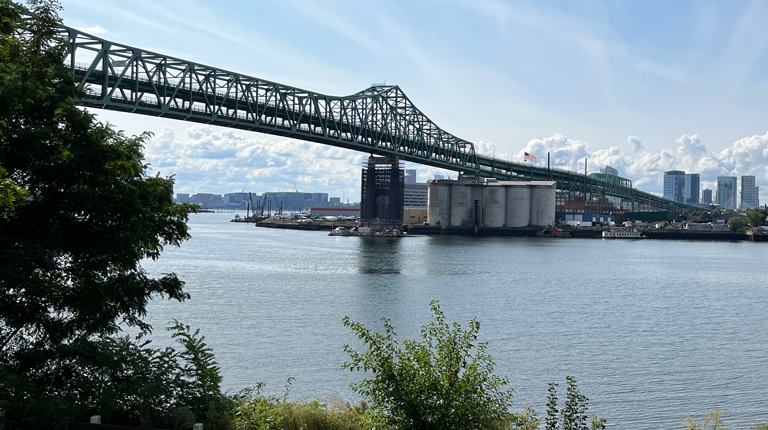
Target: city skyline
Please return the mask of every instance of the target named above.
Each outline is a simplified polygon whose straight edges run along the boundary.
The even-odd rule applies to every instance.
[[[447,131],[474,142],[479,153],[520,161],[524,152],[536,155],[542,163],[550,151],[553,166],[582,171],[584,157],[589,157],[590,173],[607,164],[615,167],[639,189],[662,194],[663,172],[676,169],[701,173],[701,187],[715,188],[717,176],[756,175],[756,186],[766,186],[768,157],[767,107],[757,102],[768,92],[768,80],[761,72],[767,64],[768,31],[759,19],[768,9],[764,3],[674,2],[590,4],[480,1],[447,1],[438,8],[430,2],[365,4],[343,1],[321,6],[309,1],[264,2],[202,1],[135,2],[130,8],[116,1],[64,0],[63,22],[107,39],[328,94],[352,94],[377,81],[398,84],[421,110]],[[301,191],[327,190],[334,193],[359,194],[359,174],[365,154],[271,136],[93,109],[98,117],[133,135],[148,129],[156,134],[144,148],[153,171],[176,176],[179,189],[225,193],[242,189],[247,185],[292,190],[294,180]],[[440,171],[424,167],[422,180]],[[153,14],[137,14],[134,10],[153,10]],[[253,18],[270,16],[253,26]]]

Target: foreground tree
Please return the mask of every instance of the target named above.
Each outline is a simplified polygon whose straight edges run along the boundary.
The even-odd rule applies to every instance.
[[[59,6],[55,0],[33,0],[28,3],[37,19],[23,20],[24,9],[10,1],[0,0],[0,406],[9,428],[65,427],[75,411],[83,412],[100,401],[99,394],[76,383],[109,371],[110,356],[120,358],[114,368],[128,369],[127,374],[139,374],[145,361],[161,370],[164,354],[144,353],[140,346],[111,341],[107,336],[117,333],[121,324],[138,327],[141,333],[152,329],[142,321],[149,299],[157,295],[179,300],[187,298],[182,282],[173,273],[154,280],[144,271],[140,263],[144,258],[157,258],[165,245],[178,245],[189,237],[186,223],[191,207],[172,203],[173,179],[147,175],[141,148],[148,135],[128,137],[108,126],[97,122],[91,114],[74,106],[80,92],[62,63],[65,49],[54,37]],[[142,362],[143,356],[156,357]],[[219,391],[208,383],[207,389]],[[153,409],[150,402],[142,407]]]
[[[345,317],[343,324],[352,329],[368,348],[365,352],[358,352],[346,344],[343,349],[351,358],[342,367],[351,370],[370,372],[372,377],[351,386],[370,402],[379,422],[389,429],[406,430],[452,429],[457,430],[508,428],[513,389],[504,389],[509,380],[493,375],[494,361],[487,351],[487,343],[476,341],[480,326],[476,319],[471,320],[468,329],[464,330],[456,323],[448,324],[438,302],[431,302],[433,321],[422,327],[421,340],[404,340],[401,345],[397,340],[395,331],[388,319],[384,318],[384,334],[375,332]]]
[[[19,5],[2,0],[0,7],[0,165],[12,185],[26,194],[26,198],[15,200],[13,206],[3,203],[0,209],[0,346],[6,347],[21,335],[40,341],[56,343],[80,336],[116,333],[120,322],[149,329],[141,320],[151,295],[160,294],[179,300],[186,299],[181,282],[173,273],[156,280],[146,275],[139,262],[145,258],[157,258],[165,245],[178,245],[189,237],[186,224],[190,207],[172,203],[173,182],[171,178],[147,177],[141,147],[148,136],[128,137],[106,125],[96,122],[94,116],[74,106],[79,91],[62,63],[64,48],[53,39],[57,6],[54,2],[31,2],[38,19],[23,22]]]

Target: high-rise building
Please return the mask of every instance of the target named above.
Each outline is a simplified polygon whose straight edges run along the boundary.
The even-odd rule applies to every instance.
[[[759,207],[759,187],[755,186],[755,176],[749,175],[741,176],[741,203],[740,205],[741,209],[749,209]]]
[[[600,172],[601,173],[617,176],[619,176],[619,174],[618,170],[610,166],[607,166],[606,164],[605,168],[601,169]]]
[[[685,203],[691,204],[695,204],[699,203],[700,195],[700,174],[697,173],[685,174],[684,196],[685,198]]]
[[[405,183],[416,183],[417,172],[416,169],[409,169],[405,170]]]
[[[675,170],[664,172],[664,192],[663,197],[676,202],[685,203],[685,193],[684,195],[686,175],[684,171],[678,171]]]
[[[736,209],[737,181],[737,177],[733,176],[719,176],[717,179],[717,204],[725,209]]]
[[[701,203],[705,205],[707,205],[711,204],[713,200],[712,197],[712,190],[708,188],[705,188],[702,192],[702,196]]]

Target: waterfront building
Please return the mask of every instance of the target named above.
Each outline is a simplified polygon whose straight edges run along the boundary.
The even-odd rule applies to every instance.
[[[737,179],[735,176],[719,176],[717,179],[717,204],[724,209],[736,209]]]
[[[328,193],[307,193],[295,192],[266,192],[261,195],[253,195],[254,204],[262,204],[266,201],[265,209],[268,208],[274,211],[278,210],[282,207],[283,211],[292,212],[307,210],[314,206],[327,205],[329,202],[328,197]]]
[[[607,225],[609,226],[615,224],[616,219],[615,215],[599,213],[577,212],[556,212],[556,220],[560,223],[576,226],[587,227],[595,225]]]
[[[177,196],[175,202],[178,203],[188,203],[190,200],[190,194],[186,193],[177,193]]]
[[[755,186],[755,176],[749,175],[741,176],[741,201],[740,205],[741,209],[751,209],[759,206],[759,187]]]
[[[190,202],[200,205],[203,208],[212,209],[217,208],[221,208],[225,205],[221,194],[204,193],[198,193],[190,197]]]
[[[685,184],[686,176],[684,171],[671,170],[671,171],[664,172],[664,188],[663,197],[676,202],[685,203]]]
[[[427,209],[428,185],[425,183],[410,183],[406,182],[404,185],[404,209]]]
[[[416,225],[426,223],[428,220],[428,211],[425,207],[425,209],[404,209],[404,215],[403,224]]]
[[[328,198],[328,193],[312,193],[311,201],[315,203],[326,203],[329,201]],[[307,201],[308,200],[307,195],[309,193],[305,193],[305,201]]]
[[[684,196],[685,198],[685,203],[691,204],[695,204],[699,203],[700,197],[700,174],[697,173],[685,174]]]
[[[705,205],[710,205],[713,201],[713,193],[711,189],[707,188],[705,188],[702,192],[702,196],[701,203]]]
[[[329,204],[332,206],[336,206],[341,204],[341,198],[337,197],[330,197],[329,200]]]

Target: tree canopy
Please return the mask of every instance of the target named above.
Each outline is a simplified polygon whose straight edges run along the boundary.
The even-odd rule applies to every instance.
[[[754,208],[756,209],[750,209],[746,211],[746,218],[750,225],[757,227],[766,225],[766,217],[768,217],[768,209]]]
[[[189,237],[186,221],[194,207],[172,203],[173,178],[148,175],[141,149],[150,135],[127,136],[75,105],[82,93],[63,64],[65,45],[54,38],[60,6],[55,0],[30,0],[31,12],[7,0],[0,0],[0,412],[9,427],[42,428],[67,428],[70,421],[94,410],[99,404],[105,413],[105,393],[131,392],[135,402],[124,397],[120,413],[137,420],[141,413],[165,414],[182,399],[208,399],[220,397],[216,376],[218,371],[206,351],[187,330],[179,329],[187,350],[202,354],[199,376],[192,368],[176,366],[172,361],[186,356],[146,349],[139,343],[111,338],[123,325],[134,326],[143,334],[152,328],[142,321],[150,298],[158,295],[182,301],[188,297],[175,273],[153,279],[141,266],[142,259],[157,259],[165,245],[178,245]],[[150,379],[159,374],[190,384],[172,385],[152,398]],[[125,381],[111,387],[91,381],[99,375],[117,375],[120,370]],[[177,387],[195,387],[211,374],[213,382],[185,391]],[[190,405],[189,410],[201,415],[202,405]],[[110,376],[105,384],[120,379]]]
[[[0,180],[0,348],[22,335],[39,340],[58,342],[75,337],[116,332],[120,322],[149,329],[141,320],[151,295],[158,294],[181,300],[186,298],[181,282],[173,273],[155,280],[147,275],[140,263],[143,258],[157,258],[165,245],[177,245],[189,237],[186,224],[190,207],[172,203],[173,179],[148,175],[141,147],[149,134],[128,137],[74,105],[80,93],[68,70],[63,67],[64,46],[54,39],[58,6],[56,2],[31,1],[36,20],[23,20],[24,11],[19,5],[3,0],[0,4]]]

